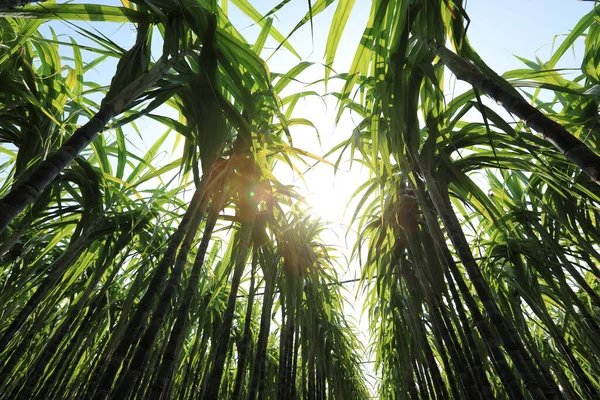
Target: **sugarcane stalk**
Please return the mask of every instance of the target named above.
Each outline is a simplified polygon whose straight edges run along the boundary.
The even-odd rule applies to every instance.
[[[542,138],[548,141],[570,161],[576,165],[596,183],[600,185],[600,156],[593,151],[584,143],[572,134],[564,127],[544,114],[519,95],[511,93],[498,83],[486,75],[474,65],[442,45],[432,40],[424,39],[423,41],[440,59],[443,64],[459,79],[468,83],[488,96],[502,106],[510,113],[520,118],[532,129],[540,134]]]
[[[34,168],[25,181],[17,183],[7,195],[0,200],[0,234],[4,231],[10,222],[30,204],[38,198],[47,186],[51,184],[54,180],[98,135],[105,127],[112,118],[119,114],[144,92],[150,88],[170,70],[179,59],[178,55],[169,59],[163,58],[150,69],[141,75],[112,99],[104,104],[98,112],[85,124],[76,130],[70,138],[55,152]]]

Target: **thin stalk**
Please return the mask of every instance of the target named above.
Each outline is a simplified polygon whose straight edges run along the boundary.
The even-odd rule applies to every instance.
[[[424,327],[421,324],[423,346],[425,355],[426,365],[426,370],[431,376],[431,380],[434,385],[434,392],[438,398],[443,399],[450,398],[438,367],[438,364],[433,353],[429,342],[426,335]],[[453,395],[458,399],[458,393],[456,390],[456,383],[451,382],[450,386],[454,388]],[[448,362],[447,357],[443,354],[442,354],[443,362],[445,369]],[[454,375],[448,370],[449,373],[447,379],[450,381],[454,381]],[[441,348],[439,352],[444,354],[443,348]]]
[[[4,231],[10,222],[26,208],[29,204],[38,199],[44,190],[60,173],[70,163],[92,142],[105,127],[111,118],[119,114],[144,92],[149,89],[170,70],[180,57],[175,57],[168,59],[162,59],[150,69],[142,74],[110,101],[106,102],[96,114],[85,124],[76,130],[73,134],[56,152],[52,154],[32,170],[25,181],[18,182],[4,198],[0,199],[0,234]]]
[[[447,292],[448,305],[450,308],[449,317],[453,322],[459,331],[460,339],[463,344],[463,349],[467,362],[473,373],[478,387],[481,394],[484,399],[490,399],[494,398],[492,388],[486,375],[484,366],[477,346],[474,339],[472,330],[460,299],[460,297],[450,276],[448,275],[449,271],[446,269],[445,274],[447,277],[451,295],[450,297]],[[456,314],[458,314],[459,319],[456,318]]]
[[[439,311],[439,306],[434,299],[429,306],[430,321],[434,335],[439,347],[438,352],[442,361],[443,366],[446,372],[446,377],[451,389],[454,398],[461,398],[459,390],[459,385],[468,399],[479,398],[470,390],[471,384],[468,374],[466,362],[461,358],[457,349],[454,343],[449,336],[449,330],[443,325]],[[432,372],[434,380],[436,392],[438,392],[442,389],[446,389],[435,362],[428,359],[429,368]],[[426,335],[423,339],[426,347],[430,347]],[[447,391],[442,398],[448,398]],[[451,365],[454,365],[454,371]]]
[[[255,277],[258,260],[257,250],[255,249],[253,253],[253,257],[251,275],[250,289],[244,324],[244,332],[238,351],[238,364],[236,370],[236,374],[233,395],[235,399],[242,400],[243,384],[246,373],[246,368],[248,357],[251,350],[252,331],[251,333],[252,313],[254,304],[255,286]]]
[[[211,369],[204,399],[218,399],[227,351],[229,345],[231,329],[232,325],[237,294],[240,282],[246,262],[254,221],[254,215],[250,206],[242,203],[241,208],[241,224],[239,249],[236,258],[234,270],[228,302],[223,319],[222,331],[216,344],[215,360]]]
[[[548,382],[543,375],[536,367],[526,350],[514,326],[504,318],[495,301],[488,284],[483,277],[477,263],[473,257],[469,245],[458,220],[452,209],[447,191],[438,189],[438,184],[428,171],[424,173],[432,201],[440,216],[457,253],[471,280],[482,303],[506,350],[509,354],[521,376],[528,390],[534,399],[559,398],[559,394],[555,389],[555,382]]]
[[[297,372],[299,355],[300,341],[300,324],[297,323],[295,327],[294,338],[295,338],[293,354],[292,352],[291,357],[290,363],[291,367],[290,376],[291,388],[291,397],[295,399],[298,397],[296,383]],[[296,319],[299,319],[297,315],[302,312],[301,308],[301,304],[298,304],[298,308],[296,316]]]
[[[310,354],[308,364],[309,373],[308,378],[308,397],[307,395],[308,400],[312,400],[316,399],[316,372],[314,356],[309,349]]]
[[[119,374],[121,377],[113,394],[122,398],[127,396],[138,380],[141,373],[145,368],[149,357],[163,326],[164,320],[171,307],[173,297],[181,282],[181,276],[187,262],[188,253],[202,219],[205,204],[202,200],[190,223],[189,229],[183,242],[165,288],[159,299],[157,308],[152,317],[145,332],[141,338],[128,367],[124,366]],[[203,260],[216,220],[216,216],[208,221],[199,251]],[[108,394],[110,387],[104,386],[99,389],[96,398],[101,399]],[[104,382],[108,383],[108,379]]]
[[[290,388],[289,375],[288,373],[291,350],[293,340],[294,322],[295,317],[294,312],[294,308],[292,302],[287,299],[282,307],[282,328],[280,334],[280,348],[277,385],[278,390],[278,394],[277,398],[290,398]]]
[[[203,378],[206,374],[206,370],[208,362],[204,362],[205,358],[207,358],[208,341],[210,337],[209,333],[205,329],[202,335],[202,341],[200,346],[200,350],[197,363],[195,370],[193,382],[189,396],[184,396],[184,398],[197,398],[201,392],[198,387],[198,383],[202,382]],[[186,389],[187,394],[188,389]]]
[[[185,370],[181,384],[179,387],[178,392],[175,396],[177,398],[188,398],[187,394],[192,384],[192,374],[193,366],[194,362],[197,358],[202,341],[204,337],[202,329],[198,326],[194,339],[189,356],[189,360],[184,366]]]
[[[560,124],[548,117],[520,96],[510,92],[492,79],[487,76],[475,66],[450,50],[443,45],[431,40],[422,41],[439,57],[441,61],[458,79],[469,83],[476,89],[480,90],[503,107],[510,113],[520,118],[531,128],[541,134],[542,138],[546,139],[569,160],[576,165],[596,183],[600,185],[600,157],[581,141],[570,133]]]
[[[428,388],[429,386],[426,381],[426,377],[424,377],[418,362],[416,358],[413,358],[412,366],[414,373],[415,378],[416,376],[417,385],[419,392],[419,398],[431,398]]]
[[[140,338],[147,316],[154,307],[155,301],[163,291],[169,268],[174,262],[178,250],[194,217],[199,210],[204,196],[205,182],[195,192],[185,213],[175,233],[170,237],[168,247],[156,269],[145,293],[139,303],[133,316],[124,329],[128,334],[120,338],[113,336],[107,348],[93,374],[90,389],[90,397],[99,388],[107,392],[119,369],[123,359],[129,351],[131,344]],[[122,315],[121,318],[127,319],[127,315]]]
[[[248,399],[253,400],[261,396],[263,392],[266,369],[266,363],[268,340],[270,331],[272,307],[274,299],[275,285],[275,274],[276,262],[273,258],[268,246],[264,246],[265,262],[269,264],[268,268],[271,269],[271,273],[265,273],[265,286],[259,332],[256,349],[256,355],[254,361],[254,366],[251,377]],[[315,377],[310,373],[309,380],[309,393],[314,393],[314,380],[310,379]]]
[[[165,391],[172,376],[173,372],[173,366],[178,359],[187,329],[192,304],[194,300],[200,279],[200,274],[204,265],[205,258],[213,231],[218,218],[218,215],[224,200],[225,189],[222,189],[214,200],[201,242],[195,260],[182,303],[179,308],[174,327],[171,333],[164,357],[161,363],[157,378],[152,385],[152,393],[150,397],[154,399],[158,399],[165,398]],[[123,392],[118,391],[119,395]]]
[[[520,386],[506,360],[504,354],[498,344],[497,338],[492,331],[479,309],[477,304],[465,282],[447,245],[441,228],[430,204],[427,200],[430,200],[425,191],[423,184],[419,179],[416,184],[419,201],[426,205],[421,209],[435,246],[434,246],[445,266],[445,274],[448,280],[450,289],[456,291],[452,281],[455,280],[457,285],[481,335],[492,356],[494,366],[504,387],[512,399],[524,399]],[[473,342],[473,348],[476,353],[477,349],[476,346]],[[457,301],[461,300],[456,295]]]

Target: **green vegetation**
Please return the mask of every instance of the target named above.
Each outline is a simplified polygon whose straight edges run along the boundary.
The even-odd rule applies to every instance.
[[[290,90],[291,84],[310,64],[302,61],[288,71],[270,72],[262,52],[268,39],[293,58],[298,53],[272,23],[285,0],[263,16],[246,0],[230,2],[262,29],[252,44],[229,22],[227,0],[122,0],[118,6],[83,2],[27,4],[11,0],[0,3],[0,399],[366,399],[374,395],[382,399],[591,399],[600,397],[600,118],[600,6],[582,18],[547,62],[523,60],[526,67],[499,76],[485,64],[468,42],[468,17],[459,0],[375,0],[353,63],[340,75],[326,67],[324,81],[343,82],[336,93],[339,119],[351,114],[359,124],[325,159],[294,146],[292,125],[314,125],[294,114],[298,101],[316,92]],[[328,227],[307,212],[297,189],[279,182],[275,168],[296,171],[315,162],[330,163],[334,169],[345,156],[369,170],[370,179],[356,184],[353,226],[359,233],[352,256],[360,263],[372,344],[361,344],[347,314],[338,272],[342,259],[320,237]],[[349,0],[309,2],[294,31],[328,8],[335,6],[324,57],[331,66],[355,1]],[[585,43],[582,67],[574,77],[555,67],[564,54],[583,36]],[[136,29],[135,42],[125,50],[94,27],[96,22]],[[450,100],[444,88],[450,72],[472,88]],[[364,367],[369,353],[374,361],[378,393],[370,393]],[[94,72],[113,62],[117,70],[107,87]],[[165,162],[158,156],[170,145],[178,158]],[[76,39],[55,33],[56,22],[70,29]],[[135,141],[143,141],[149,151],[139,155]],[[151,120],[152,131],[139,127]]]

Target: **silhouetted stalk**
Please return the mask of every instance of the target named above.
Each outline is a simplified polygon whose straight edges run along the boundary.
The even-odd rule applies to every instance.
[[[202,341],[200,346],[200,350],[196,367],[192,386],[191,390],[190,397],[197,398],[200,391],[197,385],[204,379],[202,379],[206,374],[207,366],[208,362],[204,362],[205,360],[208,347],[208,340],[210,336],[207,332],[203,332],[202,337]]]
[[[446,344],[452,363],[452,369],[446,362],[444,366],[449,375],[448,380],[451,385],[455,382],[451,378],[455,368],[459,372],[460,380],[467,396],[471,398],[481,398],[481,391],[485,394],[484,398],[492,398],[493,394],[481,366],[474,366],[471,357],[472,349],[477,350],[475,344],[471,347],[467,346],[465,337],[459,323],[453,313],[448,313],[441,294],[437,293],[432,286],[425,289],[425,297],[430,307],[431,322],[437,339],[441,337]],[[427,278],[419,278],[415,275],[414,280],[418,282],[435,282],[436,278],[432,276],[428,268],[420,272],[426,274]],[[425,235],[420,239],[421,243],[435,242],[431,236],[430,229],[421,228],[421,232]],[[451,323],[454,322],[461,336],[462,347]],[[441,293],[449,294],[445,285]],[[456,389],[452,388],[454,397],[458,396]],[[417,191],[417,195],[423,197],[422,188],[420,188],[421,192]],[[444,347],[439,339],[440,349]],[[444,352],[440,350],[440,355],[444,356]],[[425,250],[420,248],[416,249],[421,252]],[[452,302],[447,305],[452,309]],[[478,384],[480,379],[484,380]],[[416,247],[411,244],[411,248]],[[421,209],[428,206],[424,205]]]
[[[514,326],[508,322],[500,312],[489,287],[482,274],[477,263],[473,257],[468,242],[465,237],[459,222],[451,207],[447,191],[438,189],[438,183],[432,177],[430,172],[426,171],[425,176],[431,199],[442,220],[457,253],[470,278],[483,305],[504,346],[522,377],[527,388],[534,399],[558,398],[558,394],[554,388],[554,382],[547,382],[545,378],[536,367],[526,350]]]
[[[254,248],[253,255],[251,277],[248,302],[244,322],[244,331],[242,339],[238,349],[238,364],[236,370],[236,374],[233,395],[234,399],[242,400],[243,388],[244,390],[243,384],[246,373],[247,360],[251,350],[252,331],[251,333],[252,313],[254,304],[255,290],[255,277],[258,260],[257,250]]]
[[[430,386],[426,379],[423,375],[423,372],[420,367],[419,363],[417,363],[417,359],[413,357],[412,366],[419,390],[419,398],[433,398],[429,394],[429,390]]]
[[[465,328],[461,323],[457,317],[457,313],[454,307],[454,304],[446,286],[444,286],[443,295],[439,296],[440,308],[440,315],[444,325],[452,330],[450,334],[455,347],[459,349],[459,353],[476,389],[479,393],[479,396],[485,399],[493,396],[491,389],[485,397],[483,393],[486,389],[486,385],[487,381],[481,381],[480,373],[486,373],[481,370],[480,366],[474,363],[473,352],[474,348],[469,347],[465,333]],[[443,300],[446,299],[447,303]]]
[[[235,264],[227,306],[223,318],[222,329],[215,347],[215,359],[211,369],[204,399],[210,400],[219,398],[219,394],[227,352],[229,346],[231,329],[234,315],[236,299],[240,281],[245,267],[254,220],[254,208],[244,202],[240,207],[240,217],[241,223],[239,245],[238,252],[236,256]],[[246,194],[242,193],[240,197]]]
[[[448,49],[444,45],[431,40],[424,40],[425,44],[438,56],[443,64],[454,73],[457,79],[467,82],[484,93],[506,109],[510,113],[515,115],[522,120],[531,128],[539,133],[566,157],[570,161],[576,165],[596,183],[600,185],[600,157],[577,138],[569,133],[563,126],[549,118],[523,98],[510,92],[480,71],[477,67]]]
[[[279,356],[277,374],[277,398],[287,398],[285,391],[286,387],[286,376],[285,372],[287,360],[288,359],[286,355],[288,351],[287,347],[288,341],[288,332],[289,328],[288,323],[289,319],[288,314],[288,309],[289,305],[283,300],[281,302],[281,325],[279,339]]]
[[[308,400],[312,400],[316,399],[316,372],[314,356],[313,354],[309,354],[308,369],[309,370],[308,377],[308,397],[307,395]],[[313,353],[310,351],[309,349],[309,353]]]
[[[483,341],[490,352],[492,361],[500,379],[511,399],[525,399],[521,389],[521,385],[517,381],[515,375],[506,361],[504,353],[498,345],[498,339],[488,326],[488,322],[480,312],[477,304],[465,282],[460,271],[451,256],[450,252],[447,248],[443,251],[450,260],[448,263],[449,269],[446,275],[449,281],[450,285],[455,281],[472,316],[476,326],[482,337]]]
[[[166,250],[156,269],[144,295],[138,304],[134,314],[123,329],[128,334],[121,337],[113,336],[94,372],[90,384],[90,397],[98,390],[108,393],[115,376],[121,365],[122,361],[127,354],[133,342],[139,340],[148,315],[154,307],[155,300],[160,297],[165,285],[169,268],[173,263],[178,250],[196,213],[201,211],[201,205],[204,195],[204,188],[207,184],[205,179],[203,184],[196,190],[184,215],[175,233],[171,236]],[[121,319],[127,319],[127,315],[122,314]]]
[[[561,385],[561,389],[565,394],[565,398],[570,399],[577,399],[581,398],[581,394],[574,391],[574,389],[571,381],[565,374],[562,366],[558,364],[557,359],[556,361],[553,357],[550,361],[550,363],[560,385]]]
[[[432,351],[423,326],[421,324],[422,334],[421,338],[423,345],[425,358],[427,367],[426,372],[430,374],[430,377],[433,382],[433,388],[438,398],[443,399],[449,398],[446,386],[443,381],[436,361]],[[452,382],[450,387],[454,387],[453,394],[458,395],[456,388],[456,383]],[[454,375],[450,372],[448,375],[448,380],[454,381]],[[442,355],[444,365],[449,363],[448,362],[445,355]],[[440,353],[444,353],[443,348],[440,348]]]
[[[290,377],[291,387],[291,397],[296,400],[297,396],[296,380],[297,370],[297,365],[299,357],[300,337],[300,324],[296,323],[295,328],[294,339],[295,337],[294,346],[294,350],[290,357],[292,357],[290,361],[291,367]],[[301,307],[302,306],[298,305],[297,316],[301,311]],[[298,317],[295,318],[298,319]]]
[[[210,342],[208,353],[206,357],[206,361],[199,370],[200,376],[202,377],[198,398],[202,399],[207,389],[210,379],[210,372],[215,359],[216,345],[219,339],[222,328],[224,313],[213,314],[213,320],[211,321],[210,334],[209,338]]]
[[[326,392],[326,380],[325,376],[322,371],[324,371],[323,370],[322,366],[321,368],[317,368],[317,379],[316,377],[317,386],[316,384],[317,390],[317,394],[316,398],[319,400],[326,400],[327,397]]]
[[[167,324],[167,329],[161,329],[160,333],[165,332],[159,349],[156,344],[152,350],[148,360],[146,361],[144,370],[140,377],[137,378],[138,384],[134,386],[134,387],[130,397],[142,399],[153,398],[150,394],[153,382],[155,382],[158,376],[158,371],[161,358],[164,357],[168,344],[169,327]],[[119,392],[115,390],[112,397],[117,400],[121,399]],[[157,344],[160,340],[160,337],[156,339]]]
[[[452,392],[454,398],[462,398],[461,393],[458,389],[457,379],[467,398],[472,399],[477,398],[469,389],[471,385],[466,367],[466,363],[460,358],[459,353],[450,337],[446,328],[441,322],[441,317],[435,301],[433,301],[429,308],[430,320],[435,337],[439,347],[438,352],[442,361]],[[429,367],[432,371],[436,393],[439,393],[443,386],[445,392],[445,386],[434,360],[428,360]],[[428,348],[430,346],[427,340],[427,336],[424,336],[423,341]],[[440,398],[448,398],[448,394],[446,393]],[[431,352],[430,348],[425,350]]]
[[[275,285],[275,278],[277,263],[273,258],[268,245],[264,245],[263,252],[266,266],[264,275],[265,285],[261,315],[260,326],[257,342],[253,368],[250,381],[248,400],[256,400],[257,396],[261,397],[264,389],[265,374],[268,340],[270,331],[272,307],[274,299]]]
[[[195,361],[198,357],[200,346],[201,348],[202,341],[205,335],[203,335],[200,326],[199,326],[194,336],[194,340],[191,346],[191,351],[189,357],[189,362],[185,363],[184,366],[185,370],[183,378],[182,383],[179,387],[179,390],[175,396],[175,398],[182,398],[186,399],[190,397],[188,397],[189,390],[193,383],[192,380],[192,372]]]
[[[473,336],[473,332],[463,308],[460,297],[458,293],[447,268],[446,267],[444,272],[450,289],[451,296],[448,296],[448,304],[450,308],[449,317],[453,320],[455,325],[459,329],[459,333],[469,368],[471,368],[479,390],[483,399],[489,399],[494,398],[493,390],[487,377],[485,369]],[[458,314],[459,320],[456,320],[456,314]]]
[[[152,68],[141,75],[111,100],[107,102],[102,107],[88,122],[74,132],[56,152],[52,154],[32,170],[25,181],[18,182],[6,196],[0,200],[0,234],[4,231],[10,222],[30,204],[38,198],[46,187],[59,175],[61,171],[75,159],[95,138],[104,128],[111,118],[119,114],[144,92],[149,89],[170,70],[179,59],[178,56],[170,59],[160,59]]]
[[[476,376],[477,372],[473,365],[470,363],[465,351],[466,343],[460,343],[456,333],[459,328],[452,325],[445,305],[440,298],[438,302],[439,315],[441,328],[444,334],[447,334],[450,345],[449,348],[456,353],[455,354],[461,364],[457,369],[461,370],[461,374],[464,374],[466,390],[469,397],[477,399],[482,398],[481,393],[486,388],[478,386]]]
[[[181,276],[186,265],[189,251],[204,214],[205,200],[201,202],[190,224],[189,229],[179,251],[172,271],[167,282],[166,286],[159,299],[157,308],[137,346],[128,368],[124,367],[119,373],[121,377],[116,386],[114,393],[121,398],[126,397],[139,379],[141,372],[145,370],[148,358],[151,354],[159,334],[163,328],[163,322],[171,307],[173,297],[181,282]],[[204,233],[198,253],[202,263],[219,213],[213,210],[206,224]],[[96,398],[100,399],[107,394],[109,387],[100,388]],[[218,209],[219,205],[214,203],[214,208]]]
[[[394,264],[399,267],[393,269],[400,286],[404,282],[409,298],[415,299],[424,298],[428,307],[431,325],[433,329],[433,338],[437,344],[439,356],[443,365],[453,397],[457,399],[460,395],[455,377],[446,353],[447,348],[444,344],[444,336],[439,327],[435,307],[436,299],[430,294],[431,288],[428,278],[422,275],[423,271],[410,267],[396,253]],[[428,335],[422,313],[418,311],[410,314],[410,324],[416,327],[418,331],[414,338],[416,349],[421,349],[428,370],[434,383],[433,387],[437,396],[441,398],[449,398],[448,392],[438,368],[438,364],[431,350]],[[410,240],[408,244],[410,251],[411,258],[421,257],[419,245],[418,240]],[[454,364],[460,369],[458,359],[453,359]],[[410,233],[416,236],[420,233],[416,231]],[[410,282],[420,282],[411,286]],[[401,324],[401,320],[395,324]]]
[[[497,338],[491,330],[487,322],[481,313],[477,304],[471,294],[470,290],[466,285],[461,274],[447,245],[442,231],[429,203],[429,197],[425,194],[425,189],[421,181],[417,181],[417,191],[420,202],[426,205],[421,208],[430,233],[434,242],[436,250],[445,264],[446,268],[445,270],[450,289],[456,291],[452,281],[453,277],[456,283],[482,337],[492,356],[493,364],[501,380],[511,399],[525,399],[522,393],[521,388],[505,358],[503,351],[499,347]]]
[[[407,381],[407,388],[408,398],[413,399],[418,399],[419,397],[418,391],[416,385],[416,376],[413,365],[409,363],[404,364],[411,367],[405,368],[402,372],[404,376],[403,378],[406,383]],[[395,397],[401,398],[401,396],[405,396],[406,392],[402,393]]]
[[[288,295],[288,298],[282,307],[282,328],[280,334],[280,344],[279,361],[277,386],[278,390],[278,394],[277,398],[289,398],[291,397],[290,366],[294,336],[295,311],[292,300],[291,302]]]
[[[194,301],[200,278],[200,274],[204,265],[205,258],[213,231],[218,218],[218,215],[223,205],[225,194],[224,187],[215,197],[209,215],[201,242],[195,260],[185,293],[184,294],[182,303],[179,308],[174,326],[170,336],[164,357],[163,357],[157,377],[152,386],[151,398],[155,399],[168,398],[168,393],[164,392],[173,374],[173,365],[178,359],[187,331],[189,316],[191,310],[191,306]],[[124,392],[117,392],[120,394]]]

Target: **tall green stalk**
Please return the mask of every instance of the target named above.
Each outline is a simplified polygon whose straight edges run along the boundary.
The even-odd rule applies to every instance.
[[[257,397],[262,398],[264,387],[268,340],[270,331],[272,316],[271,316],[275,290],[277,261],[272,253],[269,245],[265,243],[262,248],[265,266],[265,285],[258,338],[257,339],[256,352],[250,378],[248,400],[255,400]]]
[[[170,309],[176,292],[181,283],[181,276],[187,262],[187,258],[191,244],[194,239],[202,218],[202,214],[198,212],[190,225],[190,229],[187,234],[183,242],[165,288],[158,300],[158,304],[148,324],[144,329],[144,333],[137,344],[135,338],[133,344],[133,355],[129,361],[125,357],[123,367],[120,371],[118,377],[117,384],[113,392],[113,398],[117,396],[127,396],[138,381],[142,372],[146,370],[149,366],[148,361],[153,352],[159,335],[164,328],[164,321]],[[208,246],[203,237],[203,241],[199,250],[204,255]],[[109,392],[100,388],[99,393],[95,398],[102,398]],[[209,239],[212,231],[206,232]],[[210,228],[214,227],[214,221],[211,226]],[[120,358],[113,357],[116,361]]]
[[[555,390],[555,382],[548,382],[532,361],[513,325],[505,319],[495,302],[489,287],[485,281],[477,264],[472,254],[459,222],[451,208],[450,201],[447,193],[438,188],[438,182],[434,180],[430,172],[425,172],[426,183],[433,203],[444,225],[457,253],[471,280],[484,307],[506,350],[510,355],[528,390],[534,399],[559,398],[559,393]]]
[[[215,197],[208,216],[203,235],[192,269],[192,271],[184,294],[183,299],[178,311],[173,329],[171,331],[165,353],[160,364],[160,368],[151,389],[151,398],[161,399],[170,397],[164,391],[168,388],[173,372],[174,364],[178,361],[181,348],[184,338],[187,333],[187,328],[192,305],[194,300],[200,278],[200,274],[204,265],[206,255],[213,231],[223,204],[225,189],[222,189]],[[139,351],[147,354],[151,349],[144,349],[140,347]],[[120,395],[127,392],[125,390],[117,391]],[[134,367],[143,363],[136,364],[134,358],[133,363]]]
[[[220,335],[214,349],[215,359],[208,377],[208,386],[202,398],[207,400],[219,398],[219,395],[227,351],[229,344],[237,294],[240,282],[246,263],[254,221],[254,208],[248,204],[242,204],[240,207],[240,218],[241,224],[240,233],[239,246],[236,258],[227,307],[225,311]]]
[[[144,295],[138,304],[135,312],[127,324],[126,335],[120,339],[116,348],[112,349],[113,344],[108,347],[95,369],[89,388],[90,396],[98,391],[100,397],[109,395],[110,388],[123,360],[127,354],[132,343],[138,340],[143,331],[147,317],[154,307],[155,300],[160,297],[164,287],[169,268],[174,263],[177,253],[193,222],[198,221],[201,205],[203,201],[205,182],[195,192],[183,217],[177,229],[169,240],[167,249],[155,270],[152,278]],[[124,314],[121,318],[128,318]]]
[[[244,330],[242,339],[238,349],[238,362],[236,372],[233,394],[234,398],[238,400],[243,400],[244,384],[248,360],[252,350],[251,346],[252,338],[252,322],[254,304],[255,292],[256,269],[258,262],[258,253],[256,247],[253,250],[251,277],[248,300],[244,322]]]

